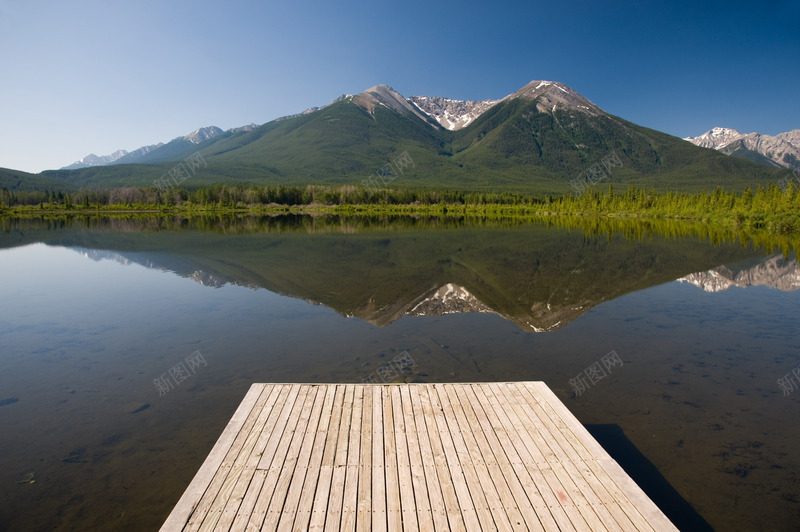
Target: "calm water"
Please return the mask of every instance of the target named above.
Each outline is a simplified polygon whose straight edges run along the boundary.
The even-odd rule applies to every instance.
[[[800,270],[792,254],[787,260],[770,245],[755,245],[740,235],[710,234],[703,228],[665,224],[654,227],[622,222],[579,226],[400,219],[392,220],[287,217],[256,219],[4,221],[0,229],[0,385],[0,530],[92,529],[157,530],[186,487],[252,382],[357,382],[367,378],[426,382],[543,380],[683,529],[794,530],[800,527],[800,429],[795,422],[800,404],[800,390],[785,395],[775,382],[800,364]],[[591,381],[585,372],[613,350],[622,361],[602,379]],[[395,373],[390,361],[406,351],[414,366]]]

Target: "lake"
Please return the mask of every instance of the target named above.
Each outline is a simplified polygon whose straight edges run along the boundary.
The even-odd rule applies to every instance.
[[[800,384],[792,372],[800,365],[800,268],[792,251],[779,239],[719,231],[693,223],[558,219],[533,221],[398,217],[374,218],[287,215],[270,217],[175,218],[153,217],[0,220],[0,270],[6,278],[0,290],[0,530],[157,529],[179,499],[252,382],[409,382],[544,381],[681,529],[796,530],[800,525],[800,428],[794,424],[800,403]]]

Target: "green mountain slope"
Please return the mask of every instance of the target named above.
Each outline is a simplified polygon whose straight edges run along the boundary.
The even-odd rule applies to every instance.
[[[24,190],[49,191],[55,190],[65,192],[69,192],[77,188],[72,179],[75,176],[67,173],[55,175],[49,172],[40,174],[34,174],[12,169],[0,168],[0,189],[4,188],[11,191]]]
[[[167,144],[151,164],[103,166],[77,170],[44,172],[38,177],[66,182],[75,187],[147,186],[195,152],[201,155],[205,164],[180,186],[194,187],[220,183],[305,185],[310,184],[359,184],[371,178],[375,186],[381,185],[375,173],[387,168],[394,172],[388,186],[494,191],[509,190],[532,193],[572,193],[577,178],[586,188],[614,183],[625,187],[629,183],[666,189],[694,191],[722,186],[731,190],[777,182],[781,171],[694,146],[682,139],[636,125],[608,114],[570,88],[558,83],[534,81],[490,107],[467,127],[456,131],[446,130],[388,86],[378,86],[309,113],[277,120],[252,130],[218,136],[199,144],[184,141]],[[397,157],[407,152],[406,165],[396,166]]]

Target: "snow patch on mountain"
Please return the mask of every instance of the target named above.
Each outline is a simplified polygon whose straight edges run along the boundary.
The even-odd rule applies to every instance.
[[[487,110],[496,104],[497,100],[474,101],[470,100],[458,100],[440,97],[412,96],[406,100],[440,124],[443,128],[453,131],[466,127]]]
[[[282,121],[298,117],[304,115],[312,113],[344,100],[352,98],[352,95],[343,94],[336,98],[328,104],[321,106],[310,107],[299,113],[283,116],[274,120],[276,121]]]
[[[759,154],[772,161],[775,165],[787,168],[800,168],[800,128],[773,136],[764,134],[754,133],[743,134],[734,129],[715,127],[709,131],[697,137],[688,137],[684,139],[698,146],[714,149],[730,155],[736,153],[751,151]]]
[[[60,168],[66,170],[71,170],[95,166],[102,166],[116,164],[119,160],[119,164],[136,163],[138,158],[147,154],[164,146],[163,141],[155,144],[144,146],[130,152],[123,149],[118,150],[110,155],[98,156],[94,154],[90,154],[68,166]],[[199,144],[226,132],[218,127],[214,126],[209,126],[197,129],[186,135],[177,137],[173,140],[187,140],[195,144]],[[254,123],[228,130],[229,133],[233,133],[251,131],[259,126]]]
[[[251,123],[246,125],[234,128],[229,129],[228,132],[233,133],[248,132],[253,130],[260,126],[256,124],[251,122]]]
[[[92,153],[82,158],[70,165],[61,169],[76,169],[97,166],[102,166],[111,164],[129,153],[126,150],[120,149],[111,154],[103,156],[98,156]]]
[[[800,266],[796,259],[788,260],[781,254],[773,254],[752,267],[740,269],[736,267],[720,266],[709,271],[692,273],[676,281],[690,283],[708,292],[718,292],[727,290],[734,286],[744,288],[752,286],[763,286],[787,292],[794,291],[800,289]]]
[[[558,108],[579,110],[591,115],[598,115],[603,112],[592,102],[569,87],[559,82],[543,80],[533,80],[519,90],[506,96],[500,101],[504,101],[519,98],[530,101],[537,100],[537,109],[541,112],[554,113]]]
[[[734,129],[719,127],[714,127],[709,131],[697,137],[688,137],[684,139],[700,147],[709,148],[719,150],[723,148],[732,142],[742,138],[746,135]]]
[[[200,128],[187,135],[183,136],[183,139],[191,142],[194,144],[199,144],[216,136],[223,133],[223,130],[215,126],[210,126],[206,127]]]
[[[472,312],[487,313],[497,313],[483,303],[463,287],[452,283],[448,283],[434,291],[406,312],[411,316],[439,316],[448,314]]]

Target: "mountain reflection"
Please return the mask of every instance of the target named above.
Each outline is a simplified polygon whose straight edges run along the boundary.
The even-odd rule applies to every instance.
[[[232,284],[270,291],[330,307],[344,316],[353,316],[382,327],[404,316],[434,316],[465,312],[496,313],[527,331],[543,332],[559,329],[596,305],[634,291],[680,278],[711,290],[734,285],[759,284],[796,289],[799,282],[797,262],[784,260],[783,255],[764,256],[738,234],[706,235],[708,227],[614,221],[615,226],[577,226],[551,218],[544,223],[408,217],[366,218],[290,216],[284,217],[209,219],[76,220],[54,226],[51,221],[19,221],[0,236],[3,248],[34,242],[70,247],[94,260],[106,259],[170,271],[212,288]],[[728,268],[719,264],[745,264]]]
[[[800,289],[800,266],[795,257],[788,259],[781,254],[775,254],[760,260],[755,259],[732,265],[722,265],[707,271],[693,273],[679,279],[680,282],[687,282],[699,287],[708,292],[719,292],[734,287],[764,286],[788,292]]]

